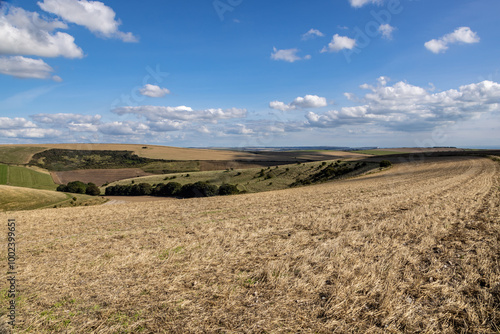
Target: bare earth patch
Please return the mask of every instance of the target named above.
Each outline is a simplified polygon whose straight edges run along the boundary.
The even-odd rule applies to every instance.
[[[500,205],[500,164],[487,158],[450,157],[396,165],[386,171],[357,178],[307,187],[233,196],[22,212],[0,215],[0,222],[14,217],[18,222],[18,332],[56,333],[375,333],[497,333],[500,326]],[[6,311],[8,299],[1,298],[0,309]],[[0,278],[6,288],[4,269]],[[2,243],[0,251],[6,253],[6,243]]]

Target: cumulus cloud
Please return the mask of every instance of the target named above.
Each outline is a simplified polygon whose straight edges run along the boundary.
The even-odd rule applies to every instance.
[[[147,84],[141,89],[140,90],[140,94],[146,96],[155,98],[159,98],[163,97],[168,94],[170,94],[170,90],[166,89],[167,88],[162,88],[156,85],[148,84]]]
[[[355,46],[357,41],[346,36],[341,36],[337,34],[336,33],[333,37],[331,42],[321,50],[321,53],[328,52],[338,52],[344,49],[347,49],[352,50]]]
[[[382,35],[382,37],[387,39],[390,40],[392,39],[392,33],[396,29],[388,24],[383,24],[379,26],[378,30]]]
[[[317,37],[323,37],[324,35],[322,32],[316,29],[310,29],[308,32],[302,35],[302,39],[305,40],[306,40]]]
[[[74,43],[74,39],[70,34],[59,32],[54,32],[55,29],[63,29],[67,28],[66,24],[57,20],[47,20],[41,17],[38,13],[26,11],[20,8],[7,5],[0,9],[0,54],[15,55],[29,55],[45,57],[57,57],[61,56],[69,58],[83,58],[83,51]]]
[[[28,129],[14,129],[4,130],[0,129],[0,137],[8,138],[31,139],[41,139],[56,138],[62,135],[62,131],[52,129],[34,128],[30,128]]]
[[[223,120],[246,117],[247,111],[246,109],[231,108],[227,109],[214,108],[202,110],[193,110],[192,108],[185,106],[172,107],[168,106],[139,106],[135,107],[123,107],[115,108],[112,112],[119,115],[132,114],[144,117],[149,121],[157,122],[158,121],[170,120],[191,121],[208,121],[215,122],[219,120]]]
[[[337,127],[345,125],[368,124],[379,125],[402,131],[413,131],[428,130],[436,127],[470,119],[488,112],[500,112],[500,84],[490,81],[484,81],[479,83],[462,86],[457,89],[452,89],[438,93],[432,93],[424,88],[412,85],[405,82],[399,82],[391,86],[386,86],[387,79],[382,79],[377,86],[365,85],[360,86],[371,91],[361,100],[364,104],[352,107],[346,107],[339,110],[332,110],[322,114],[310,112],[306,115],[309,125],[313,127]]]
[[[303,57],[298,56],[297,54],[300,50],[293,48],[295,49],[288,49],[278,50],[278,49],[274,47],[273,49],[273,53],[271,55],[271,59],[276,60],[281,60],[293,63],[294,62],[300,60],[306,59],[310,59],[311,58],[310,54]]]
[[[294,122],[290,121],[286,122],[282,122],[265,120],[252,120],[246,122],[243,124],[240,123],[217,128],[211,132],[221,136],[234,135],[253,135],[266,136],[283,135],[290,132],[298,132],[304,130],[305,122]]]
[[[226,134],[241,135],[249,135],[254,134],[254,130],[253,130],[249,128],[244,124],[234,124],[236,125],[232,125],[225,128],[223,132]]]
[[[433,39],[429,41],[424,44],[427,49],[434,53],[444,53],[448,49],[448,45],[453,44],[462,43],[466,44],[479,43],[480,39],[476,32],[474,32],[468,27],[459,27],[452,33],[445,35],[438,39]]]
[[[108,135],[119,135],[117,136],[129,135],[144,134],[149,128],[148,126],[142,123],[138,122],[125,122],[116,121],[100,124],[98,127],[99,132]]]
[[[161,121],[153,122],[149,122],[148,124],[149,128],[153,131],[160,132],[175,131],[183,129],[185,127],[185,123],[183,122],[168,120],[163,120]]]
[[[314,108],[318,108],[327,106],[326,98],[315,95],[307,95],[304,97],[298,97],[288,104],[280,101],[274,101],[270,102],[269,107],[273,109],[284,111],[299,109]]]
[[[349,0],[349,4],[350,3],[352,7],[357,8],[363,7],[364,5],[372,3],[373,4],[381,4],[382,2],[382,0]]]
[[[66,113],[62,113],[50,114],[42,113],[29,116],[37,123],[47,125],[51,127],[57,127],[64,128],[72,132],[98,132],[98,126],[101,122],[101,115],[89,115]]]
[[[33,122],[27,120],[24,118],[16,118],[0,117],[0,129],[9,129],[30,128],[35,128],[37,124],[31,123]]]
[[[101,119],[101,115],[86,115],[80,114],[62,113],[50,114],[43,113],[29,116],[37,123],[50,124],[75,124],[80,123],[99,124]]]
[[[55,81],[59,82],[63,80],[58,76],[52,76],[53,68],[40,59],[36,59],[28,58],[21,56],[15,56],[11,57],[0,57],[0,74],[10,75],[15,77],[24,79],[28,78],[43,79],[47,79],[51,78]]]
[[[113,9],[98,1],[78,0],[45,0],[38,3],[39,7],[45,11],[57,15],[65,20],[85,27],[98,36],[109,38],[118,38],[125,42],[137,42],[137,38],[130,32],[126,33],[120,31],[119,28],[121,22],[115,19],[116,14]]]

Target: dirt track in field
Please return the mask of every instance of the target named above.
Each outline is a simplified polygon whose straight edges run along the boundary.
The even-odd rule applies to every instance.
[[[48,334],[63,329],[69,332],[114,333],[119,331],[181,333],[223,332],[232,333],[345,333],[349,332],[390,333],[495,333],[500,325],[500,221],[499,164],[484,157],[427,158],[424,163],[399,164],[388,170],[354,179],[301,188],[235,196],[59,209],[16,213],[22,233],[18,243],[24,254],[18,261],[21,294],[26,302],[19,306],[19,328]],[[3,299],[0,307],[7,307]]]

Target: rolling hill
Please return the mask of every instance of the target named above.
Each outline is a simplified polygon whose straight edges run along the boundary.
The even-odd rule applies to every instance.
[[[473,157],[428,158],[422,163],[399,163],[389,170],[352,179],[306,187],[235,196],[120,204],[95,207],[63,208],[0,214],[1,221],[16,217],[23,232],[19,240],[23,255],[17,261],[20,276],[17,330],[41,333],[68,332],[117,333],[255,332],[282,333],[298,332],[311,333],[353,332],[389,333],[495,333],[500,326],[500,271],[498,267],[500,224],[500,164],[489,159]],[[0,309],[6,311],[8,299],[1,298]]]

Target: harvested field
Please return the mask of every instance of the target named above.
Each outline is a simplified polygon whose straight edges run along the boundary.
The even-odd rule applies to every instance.
[[[54,181],[59,184],[66,184],[73,181],[81,181],[85,183],[92,182],[99,186],[103,184],[113,182],[124,179],[152,175],[152,173],[147,173],[139,168],[124,168],[122,169],[91,169],[70,171],[50,172]]]
[[[103,197],[109,200],[109,201],[105,203],[105,205],[109,205],[127,203],[141,203],[145,202],[162,201],[174,201],[178,199],[165,197],[143,196],[105,196]]]
[[[423,164],[399,164],[386,171],[353,179],[300,188],[237,196],[122,204],[88,208],[74,208],[0,214],[0,222],[15,217],[18,222],[18,284],[20,296],[18,304],[18,331],[28,330],[37,333],[72,332],[105,333],[266,333],[496,333],[500,327],[500,224],[499,164],[485,157],[428,158]],[[6,310],[8,299],[1,298],[0,309]]]

